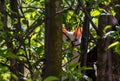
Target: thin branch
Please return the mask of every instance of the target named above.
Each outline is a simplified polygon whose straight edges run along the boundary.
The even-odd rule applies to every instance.
[[[20,4],[20,9],[23,16],[25,20],[26,22],[27,20],[27,26],[29,29],[29,23],[25,16],[22,6]]]
[[[34,21],[34,23],[27,29],[25,34],[24,35],[23,41],[24,39],[25,41],[27,37],[28,38],[31,33],[40,25],[45,21],[39,17],[38,18],[38,19]],[[17,51],[21,48],[22,44],[20,44],[16,49]],[[36,22],[39,21],[41,22]]]
[[[91,16],[88,14],[87,10],[82,3],[78,0],[79,4],[82,9],[82,10],[86,15],[93,27],[97,33],[98,35],[102,35],[101,34],[98,29],[98,28],[94,23],[92,20]]]
[[[43,23],[44,21],[42,18],[38,17],[38,19],[34,21],[34,23],[26,30],[25,39],[32,33],[35,28],[36,30],[36,26],[37,27]],[[39,21],[39,22],[38,23],[38,21]]]
[[[8,67],[10,70],[10,66],[4,63],[0,62],[0,65]]]
[[[63,67],[74,60],[75,59],[79,57],[81,55],[78,55],[72,58],[67,62],[63,65],[61,66]]]
[[[66,8],[62,10],[56,12],[57,15],[68,11],[69,10],[74,10],[70,7],[68,8]]]
[[[69,0],[65,0],[65,1],[68,5],[68,6],[72,8],[72,6],[73,6],[75,1],[73,0],[73,3],[72,1],[70,5],[68,1]]]
[[[39,9],[44,10],[44,8],[37,7],[31,6],[27,7],[20,7],[23,8],[28,8]]]
[[[69,10],[75,10],[71,7],[74,5],[75,1],[73,0],[73,3],[72,1],[70,5],[68,1],[69,0],[65,0],[65,1],[68,5],[69,7],[62,10],[56,12],[56,14],[58,14],[66,12]]]

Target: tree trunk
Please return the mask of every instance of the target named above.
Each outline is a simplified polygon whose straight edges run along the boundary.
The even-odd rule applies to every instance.
[[[81,44],[81,48],[80,46],[81,50],[80,61],[80,65],[81,67],[86,66],[87,66],[87,53],[88,47],[89,33],[89,20],[87,18],[86,14],[85,14],[83,26],[82,37]],[[89,10],[90,11],[86,6],[86,9],[88,13],[89,14],[90,14]],[[84,73],[82,74],[86,74],[86,71],[84,70],[80,72]],[[79,80],[82,81],[86,81],[83,79]],[[87,4],[87,6],[88,6],[88,5]]]
[[[113,80],[108,77],[112,77],[112,72],[111,69],[112,71],[111,67],[112,69],[111,64],[111,51],[112,50],[108,49],[108,45],[109,46],[111,42],[111,38],[108,36],[109,37],[104,37],[104,33],[105,34],[103,31],[106,26],[111,25],[112,27],[112,16],[110,15],[101,15],[99,18],[99,24],[98,28],[100,32],[101,33],[100,38],[98,41],[97,48],[97,74],[98,72],[97,77],[97,81],[109,81]]]
[[[115,53],[113,53],[112,56],[113,61],[111,62],[113,62],[112,64],[113,76],[112,74],[113,81],[120,81],[120,67],[119,69],[120,65],[120,55]],[[116,15],[115,16],[117,20],[119,25],[120,25],[120,7],[116,5],[120,5],[120,0],[111,0],[113,2],[110,2],[114,5],[111,5],[115,7],[113,7],[115,12],[116,12]]]
[[[60,14],[56,14],[57,11],[61,9],[60,8],[61,0],[46,0],[45,7],[46,12],[45,25],[45,59],[43,71],[43,78],[45,79],[46,77],[53,76],[60,78],[61,74],[61,69],[62,61],[61,63],[62,49],[62,27],[61,20],[61,16]],[[58,80],[60,81],[60,79]]]

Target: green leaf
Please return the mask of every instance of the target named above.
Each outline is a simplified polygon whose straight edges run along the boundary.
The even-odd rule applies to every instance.
[[[120,56],[120,43],[118,44],[117,44],[115,48],[115,52],[117,52]]]
[[[69,52],[68,54],[67,52],[67,57],[70,58],[74,57],[73,56],[73,53]]]
[[[36,48],[37,49],[36,52],[38,54],[42,53],[44,49],[44,46],[42,44],[41,46]]]
[[[33,62],[33,66],[38,66],[40,64],[41,60],[42,59],[38,59],[34,64]]]
[[[18,23],[18,19],[16,18],[14,19],[12,19],[12,25],[17,24]]]
[[[5,55],[6,50],[4,50],[0,49],[0,56],[4,57]]]
[[[19,57],[11,52],[6,52],[8,53],[4,54],[4,57],[9,58],[17,58]]]
[[[90,67],[88,67],[84,66],[79,69],[84,70],[92,70],[94,68]]]
[[[3,27],[3,24],[0,20],[0,31]]]
[[[18,78],[15,74],[11,73],[12,79],[13,77],[15,81],[19,80],[18,79]]]
[[[23,24],[27,24],[28,22],[24,19],[22,20]]]
[[[34,12],[34,9],[30,9],[26,10],[27,13],[32,12]]]
[[[105,33],[110,27],[111,29],[111,25],[107,25],[107,27],[106,25],[103,31]]]
[[[69,63],[69,69],[72,71],[74,71],[79,64],[78,62],[71,62],[73,63]]]
[[[99,16],[100,15],[100,11],[98,10],[93,10],[92,12],[91,10],[91,15],[95,17],[95,16]]]
[[[118,41],[117,41],[113,43],[108,46],[108,48],[111,48],[119,44],[120,44],[120,42]]]
[[[5,78],[4,80],[3,76],[0,75],[0,81],[5,81]]]
[[[58,78],[53,76],[51,76],[47,77],[44,81],[53,81],[58,80]]]

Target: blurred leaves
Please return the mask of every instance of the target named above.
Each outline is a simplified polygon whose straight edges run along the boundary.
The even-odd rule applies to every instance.
[[[59,79],[53,76],[50,76],[48,77],[43,81],[57,81]]]
[[[44,32],[44,27],[45,9],[45,0],[20,0],[18,5],[19,7],[19,13],[20,13],[18,18],[20,18],[21,26],[22,30],[24,30],[25,31],[16,32],[14,27],[12,26],[15,25],[19,22],[17,18],[13,19],[11,18],[11,14],[13,13],[10,8],[10,4],[8,0],[7,0],[6,5],[7,24],[8,30],[6,29],[3,30],[3,25],[4,27],[3,21],[0,21],[0,62],[10,65],[9,58],[17,59],[24,62],[26,69],[27,67],[28,72],[26,72],[26,81],[32,81],[30,74],[31,76],[33,71],[33,78],[37,80],[41,80],[41,77],[37,75],[41,75],[42,74],[42,70],[41,67],[43,67],[43,61],[45,60],[44,55],[44,36],[45,30]],[[78,4],[77,0],[62,0],[62,5],[61,5],[63,10],[68,8],[69,9],[62,13],[62,23],[64,26],[65,27],[71,31],[75,29],[78,25],[82,25],[84,23],[84,19],[85,13],[83,12],[81,7],[79,7],[79,13],[75,14],[75,8],[76,10]],[[83,2],[85,7],[87,2],[89,3],[90,13],[92,19],[96,26],[98,26],[98,18],[104,10],[104,9],[99,7],[100,2],[101,3],[107,5],[111,4],[110,3],[110,0],[109,1],[103,0],[83,0],[80,2]],[[63,68],[63,73],[66,77],[66,81],[70,80],[72,81],[76,81],[76,78],[80,78],[84,76],[79,72],[82,70],[90,70],[93,68],[84,66],[85,67],[78,68],[78,70],[76,70],[76,68],[80,63],[76,62],[78,63],[70,63],[66,64]],[[73,56],[72,50],[74,49],[74,51],[80,51],[80,49],[74,48],[69,48],[70,42],[71,41],[67,41],[69,42],[63,43],[63,55],[62,53],[63,58],[63,62],[65,62],[72,58]],[[120,54],[120,41],[119,43],[120,35],[120,27],[116,28],[116,32],[112,33],[112,35],[115,39],[114,43],[113,43],[108,47],[109,49],[112,48],[119,54]],[[0,65],[0,81],[9,81],[10,77],[10,71],[6,66]],[[93,35],[93,39],[96,40],[97,40],[98,37],[95,31],[92,27],[92,25],[90,25],[90,33]],[[47,78],[43,81],[50,81],[57,80],[59,79],[53,76],[51,76]],[[6,39],[7,41],[7,42],[11,42],[13,44],[12,51],[9,49],[8,48],[6,45]],[[89,47],[91,46],[91,47],[95,46],[93,41],[94,40],[90,41]],[[105,27],[104,32],[105,33],[110,27],[109,25]],[[21,40],[16,40],[15,36],[16,37],[19,37],[20,34]],[[111,11],[114,16],[115,14],[115,13],[113,9],[111,7]],[[5,17],[4,16],[1,12],[0,15],[1,17]],[[12,76],[17,79],[17,78],[13,73]],[[3,32],[6,30],[7,30],[7,32]],[[11,43],[7,44],[10,45],[10,44]],[[30,34],[25,34],[28,33]],[[17,50],[17,54],[16,52]]]

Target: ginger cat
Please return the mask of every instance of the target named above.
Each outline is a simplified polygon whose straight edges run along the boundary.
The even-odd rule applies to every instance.
[[[72,41],[71,42],[74,46],[78,46],[81,42],[82,33],[82,29],[79,25],[74,31],[68,31],[64,28],[62,29],[63,35],[63,41],[66,42],[68,40]]]

